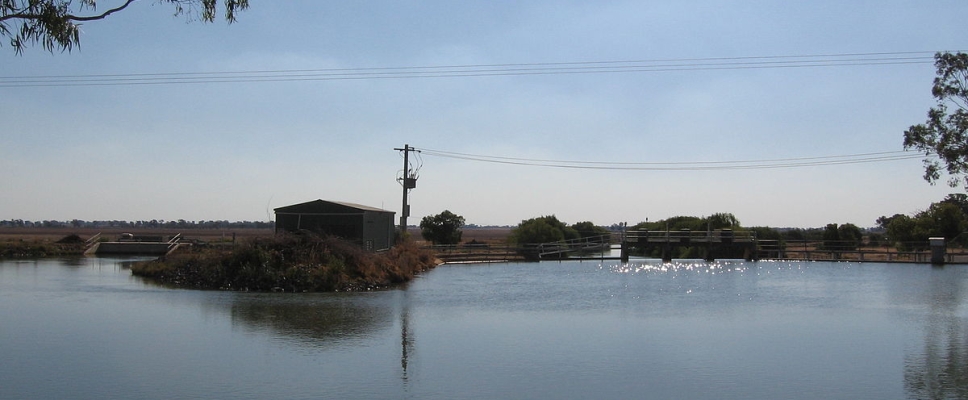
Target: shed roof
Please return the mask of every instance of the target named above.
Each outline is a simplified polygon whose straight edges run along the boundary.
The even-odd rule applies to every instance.
[[[273,209],[277,213],[332,213],[371,212],[394,213],[391,211],[373,207],[346,202],[329,201],[319,199],[311,201]]]

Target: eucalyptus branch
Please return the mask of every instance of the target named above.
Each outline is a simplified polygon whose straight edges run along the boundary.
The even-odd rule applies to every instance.
[[[136,0],[126,0],[123,4],[117,7],[110,9],[99,15],[89,16],[77,16],[69,14],[65,16],[70,20],[75,21],[90,21],[103,19],[108,16],[119,11],[123,10]]]
[[[0,0],[0,37],[9,37],[10,44],[19,55],[28,44],[40,44],[47,50],[53,52],[55,48],[69,51],[75,46],[80,44],[80,31],[77,23],[81,22],[102,20],[129,7],[136,0],[123,0],[120,5],[99,13],[96,10],[96,0],[80,0],[79,4],[73,0]],[[171,4],[175,6],[175,14],[192,13],[197,9],[203,22],[212,22],[217,14],[218,0],[157,0],[157,2]],[[224,18],[230,23],[235,22],[235,12],[248,9],[248,0],[221,0],[224,7]],[[89,7],[91,15],[85,15]]]

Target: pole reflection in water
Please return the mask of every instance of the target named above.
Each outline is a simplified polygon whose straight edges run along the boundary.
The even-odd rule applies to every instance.
[[[401,357],[402,379],[405,391],[407,390],[408,380],[408,368],[409,358],[413,351],[414,343],[413,333],[410,326],[410,304],[409,297],[407,292],[403,292],[402,297],[402,305],[400,311],[401,339]]]

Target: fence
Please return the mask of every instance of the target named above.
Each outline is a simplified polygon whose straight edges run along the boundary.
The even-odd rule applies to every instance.
[[[910,242],[900,243],[896,246],[884,245],[857,244],[856,242],[842,241],[787,240],[782,242],[774,240],[758,240],[758,247],[759,254],[761,259],[779,259],[821,261],[855,261],[927,263],[932,261],[932,253],[928,242]],[[961,245],[950,244],[945,248],[944,263],[968,263],[968,249]]]

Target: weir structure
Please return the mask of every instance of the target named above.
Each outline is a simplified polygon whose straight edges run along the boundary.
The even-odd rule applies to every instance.
[[[671,261],[682,248],[694,248],[698,250],[692,252],[708,262],[718,259],[744,259],[748,261],[758,260],[761,254],[771,254],[771,241],[757,241],[754,231],[733,232],[729,229],[707,231],[654,231],[640,230],[623,232],[607,235],[545,243],[526,245],[519,249],[530,259],[545,260],[552,259],[617,259],[627,263],[632,255],[661,258],[665,262]],[[606,256],[601,253],[616,249],[620,249],[620,256]]]
[[[778,248],[774,241],[757,241],[753,232],[734,232],[728,229],[704,232],[694,231],[638,231],[616,232],[609,234],[543,243],[522,244],[517,246],[464,245],[432,246],[441,259],[448,262],[499,262],[517,259],[524,260],[620,260],[627,263],[632,255],[661,258],[665,261],[671,261],[678,253],[678,249],[686,247],[697,248],[703,259],[710,261],[717,259],[736,259],[757,260],[763,254],[770,255],[770,248],[776,247],[778,256]],[[612,255],[613,250],[619,250],[619,256]]]
[[[621,260],[626,263],[634,249],[638,249],[641,254],[658,254],[663,261],[671,261],[676,249],[684,247],[695,247],[700,250],[701,258],[708,261],[727,258],[732,259],[742,258],[748,261],[758,260],[760,252],[754,232],[748,231],[735,232],[730,229],[725,229],[706,231],[693,231],[686,229],[678,231],[654,231],[640,230],[626,232],[621,243]]]
[[[177,249],[181,244],[182,235],[180,233],[168,238],[161,236],[138,236],[126,234],[116,241],[99,241],[100,233],[87,240],[86,245],[85,255],[155,255],[160,256],[168,254]]]
[[[769,260],[875,262],[901,263],[968,264],[968,247],[946,245],[944,238],[931,238],[930,242],[908,243],[913,249],[899,250],[891,246],[850,246],[842,242],[826,243],[820,240],[786,240],[758,239],[753,231],[737,231],[722,229],[706,231],[628,231],[590,237],[552,242],[512,245],[466,244],[431,247],[442,261],[450,263],[465,263],[554,260],[620,260],[624,263],[633,258],[660,259],[664,262],[670,262],[674,259],[702,259],[706,261],[741,259],[748,261]]]

